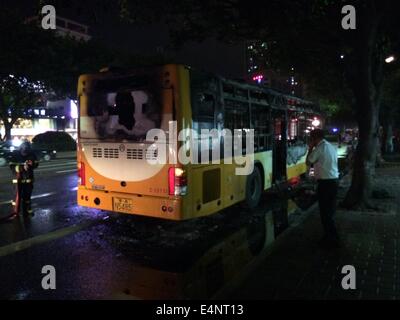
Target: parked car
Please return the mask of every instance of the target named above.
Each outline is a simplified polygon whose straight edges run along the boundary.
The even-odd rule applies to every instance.
[[[18,149],[18,146],[13,145],[12,142],[2,142],[4,143],[0,143],[0,167],[4,166],[8,165],[7,164],[10,160],[14,151],[15,153]],[[57,154],[56,150],[44,149],[35,148],[35,146],[33,143],[32,149],[35,153],[37,158],[41,161],[49,161],[56,158],[56,154]]]

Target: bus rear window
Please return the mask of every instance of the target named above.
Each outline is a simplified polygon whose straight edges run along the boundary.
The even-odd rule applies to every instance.
[[[91,138],[119,140],[143,140],[150,129],[160,128],[162,117],[162,107],[160,90],[150,89],[155,86],[149,86],[145,78],[131,77],[119,78],[100,80],[95,83],[92,90],[86,95],[86,108],[81,108],[82,112],[87,114],[81,114],[81,137],[86,138]]]

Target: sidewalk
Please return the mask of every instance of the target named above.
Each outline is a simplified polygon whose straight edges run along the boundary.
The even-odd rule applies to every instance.
[[[330,251],[320,249],[316,243],[322,234],[322,229],[320,224],[318,206],[314,206],[311,213],[304,221],[277,240],[270,254],[258,264],[255,270],[232,295],[232,299],[400,299],[400,194],[400,164],[388,163],[381,168],[377,169],[375,188],[385,188],[393,198],[387,199],[373,199],[372,203],[383,209],[379,212],[359,212],[338,210],[336,219],[341,238],[343,242],[343,248]],[[344,276],[341,272],[343,265],[353,265],[356,270],[356,290],[344,290],[341,286],[341,282]],[[343,197],[350,182],[349,177],[342,179],[339,194],[339,200]]]

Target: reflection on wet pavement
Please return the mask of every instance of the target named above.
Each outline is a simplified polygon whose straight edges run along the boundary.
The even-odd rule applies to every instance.
[[[254,212],[248,212],[238,205],[211,216],[182,222],[169,221],[152,218],[108,213],[95,210],[83,210],[74,204],[65,211],[63,203],[48,210],[43,206],[31,221],[16,220],[9,224],[0,226],[2,247],[23,243],[18,241],[33,241],[42,235],[50,234],[51,241],[43,242],[22,251],[9,252],[0,258],[0,269],[10,271],[2,274],[0,296],[9,299],[209,299],[215,297],[224,297],[233,284],[251,270],[252,263],[266,252],[287,227],[302,219],[302,214],[293,201],[288,198],[265,195],[264,204]],[[42,265],[53,264],[57,271],[57,291],[43,291],[40,286]],[[73,226],[79,226],[89,221],[89,224],[83,228],[59,237],[59,233]],[[44,203],[51,203],[50,199],[43,198]],[[103,221],[108,215],[110,219]]]
[[[239,214],[232,220],[232,212],[226,212],[219,214],[215,217],[202,218],[183,227],[170,225],[166,227],[161,225],[152,228],[154,232],[149,234],[133,223],[132,229],[125,226],[130,224],[124,220],[124,228],[115,232],[119,234],[104,235],[130,263],[123,280],[120,285],[115,287],[112,297],[120,299],[209,299],[223,294],[225,287],[244,273],[247,267],[273,243],[275,239],[289,224],[288,216],[297,213],[298,209],[292,201],[286,199],[283,203],[267,210],[254,213]],[[123,234],[131,229],[132,237]],[[222,225],[225,230],[218,230]],[[145,237],[142,241],[137,239]]]

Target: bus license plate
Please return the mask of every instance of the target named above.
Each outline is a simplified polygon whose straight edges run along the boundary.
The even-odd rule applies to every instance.
[[[115,197],[113,199],[113,203],[114,211],[122,212],[127,213],[132,213],[133,211],[133,202],[131,199]]]

